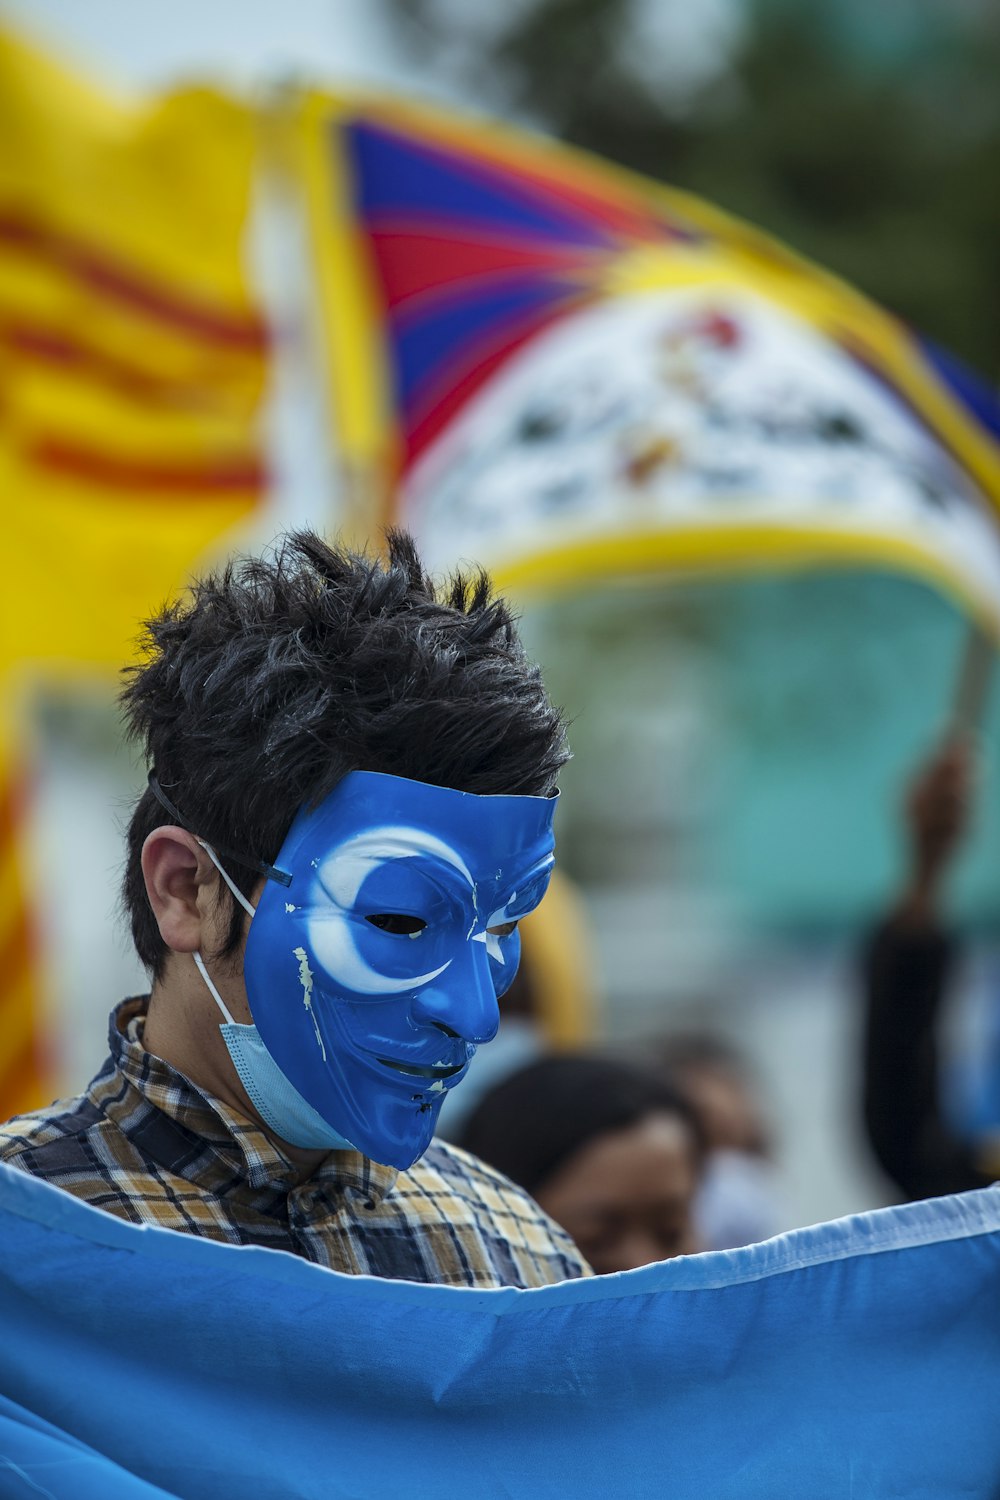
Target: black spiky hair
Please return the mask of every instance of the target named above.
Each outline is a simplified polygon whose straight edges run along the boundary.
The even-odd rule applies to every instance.
[[[143,746],[150,767],[189,829],[213,844],[271,864],[299,807],[316,804],[352,769],[382,772],[480,794],[550,795],[568,754],[563,720],[546,695],[538,668],[525,657],[508,605],[495,595],[485,572],[456,573],[438,589],[424,571],[412,539],[402,531],[388,533],[386,559],[328,544],[313,532],[291,532],[266,557],[232,559],[220,572],[197,579],[185,596],[145,623],[139,664],[125,669],[121,699],[128,736]],[[174,820],[150,789],[142,794],[130,822],[123,898],[139,957],[156,977],[167,957],[145,890],[140,861],[143,843],[152,829]],[[245,894],[260,878],[251,869],[224,858],[227,873]],[[243,912],[232,902],[225,954],[237,951],[243,931]]]

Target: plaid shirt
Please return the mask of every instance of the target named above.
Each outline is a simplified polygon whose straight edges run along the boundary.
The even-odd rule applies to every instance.
[[[0,1160],[47,1181],[125,1220],[199,1235],[236,1245],[251,1244],[290,1252],[340,1272],[478,1288],[539,1286],[588,1274],[589,1269],[570,1239],[523,1191],[470,1155],[437,1140],[404,1175],[348,1150],[330,1152],[308,1180],[298,1183],[295,1168],[259,1127],[216,1098],[201,1091],[142,1045],[146,999],[124,1001],[111,1015],[111,1057],[83,1095],[0,1125]]]

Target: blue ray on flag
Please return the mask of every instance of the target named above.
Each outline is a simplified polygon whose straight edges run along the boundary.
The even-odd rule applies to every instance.
[[[996,389],[985,381],[961,359],[942,346],[925,337],[920,340],[921,349],[939,375],[965,407],[994,437],[1000,438],[1000,402]]]
[[[442,218],[469,221],[491,227],[501,224],[507,229],[564,241],[604,246],[617,243],[617,236],[593,218],[562,205],[550,194],[541,193],[531,185],[473,162],[458,160],[377,126],[353,123],[349,135],[359,188],[358,206],[371,224],[384,215],[394,219],[411,217],[422,222]]]

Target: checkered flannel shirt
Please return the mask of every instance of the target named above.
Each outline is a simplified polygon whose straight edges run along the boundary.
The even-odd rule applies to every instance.
[[[478,1288],[537,1286],[586,1275],[589,1269],[568,1236],[519,1188],[475,1158],[438,1140],[411,1169],[401,1174],[352,1151],[331,1151],[308,1180],[298,1183],[294,1166],[255,1124],[215,1097],[204,1093],[141,1045],[147,999],[126,1000],[111,1014],[111,1056],[83,1095],[0,1125],[0,1159],[121,1218],[240,1245],[251,1244],[290,1252],[340,1272]]]

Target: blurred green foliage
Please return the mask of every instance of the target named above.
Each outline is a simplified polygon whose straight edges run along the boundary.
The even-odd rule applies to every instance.
[[[492,11],[470,0],[388,0],[401,36],[427,70],[437,71],[483,107],[510,114],[670,184],[693,191],[760,226],[864,290],[934,340],[952,349],[994,382],[1000,373],[1000,5],[987,0],[728,0],[708,8],[716,18],[715,56],[706,67],[705,51],[685,70],[681,38],[697,35],[699,8],[684,0],[522,0]]]

